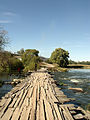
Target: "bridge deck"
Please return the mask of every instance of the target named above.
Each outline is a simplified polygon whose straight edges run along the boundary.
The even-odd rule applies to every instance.
[[[25,79],[25,81],[19,84],[15,87],[2,98],[0,102],[0,120],[80,120],[87,120],[89,119],[86,114],[84,110],[83,111],[80,107],[76,108],[73,104],[64,104],[70,100],[61,90],[56,86],[55,82],[48,73],[44,72],[36,72],[34,73],[33,73]]]

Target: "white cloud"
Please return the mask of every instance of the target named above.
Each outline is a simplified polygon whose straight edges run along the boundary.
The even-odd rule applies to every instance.
[[[8,16],[15,16],[16,14],[12,12],[3,12],[3,15]]]
[[[12,21],[8,20],[0,20],[1,25],[2,24],[7,23],[12,23]]]

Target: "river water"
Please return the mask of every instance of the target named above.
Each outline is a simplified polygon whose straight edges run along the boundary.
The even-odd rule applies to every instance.
[[[12,91],[10,90],[14,87],[13,86],[9,84],[5,84],[1,87],[0,88],[0,98],[4,96],[7,92]],[[11,75],[11,76],[5,73],[1,74],[0,75],[0,80],[4,81],[5,82],[9,82],[13,80],[16,76],[15,75]]]
[[[90,104],[90,69],[72,69],[74,70],[70,70],[67,72],[55,72],[54,75],[54,79],[55,79],[60,83],[68,84],[66,86],[62,85],[61,87],[60,85],[58,86],[63,89],[61,90],[70,98],[75,98],[76,100],[71,103],[73,103],[82,107],[85,108],[85,107],[89,102]],[[83,90],[82,94],[81,92],[77,92],[67,89],[69,88],[82,88]]]

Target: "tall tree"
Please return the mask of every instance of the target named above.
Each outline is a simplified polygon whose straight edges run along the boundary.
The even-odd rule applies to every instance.
[[[4,49],[5,45],[8,44],[8,38],[7,33],[9,33],[5,30],[3,30],[0,26],[0,51]]]
[[[57,48],[57,49],[54,50],[56,51],[53,51],[50,58],[50,62],[55,63],[56,63],[61,67],[65,67],[70,63],[68,61],[69,55],[68,51],[65,51],[65,50],[61,48]]]

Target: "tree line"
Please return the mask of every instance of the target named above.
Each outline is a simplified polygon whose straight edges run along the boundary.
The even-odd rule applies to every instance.
[[[78,62],[71,60],[69,60],[69,64],[79,64],[86,65],[90,65],[90,61],[78,61]]]
[[[9,72],[9,73],[13,71],[22,70],[20,71],[28,72],[30,70],[35,70],[40,68],[40,64],[42,61],[42,60],[39,55],[39,51],[35,49],[28,49],[24,50],[23,47],[21,50],[17,51],[17,55],[21,57],[21,60],[17,58],[16,59],[16,55],[4,50],[5,46],[9,43],[7,35],[7,32],[5,30],[1,30],[0,28],[0,72]],[[53,63],[59,64],[57,65],[60,67],[67,67],[68,64],[84,64],[88,65],[86,64],[90,65],[90,62],[86,61],[88,62],[82,61],[84,62],[77,62],[70,60],[69,59],[69,52],[61,48],[56,48],[51,54],[50,58],[49,59],[48,58],[46,62],[54,64]]]

